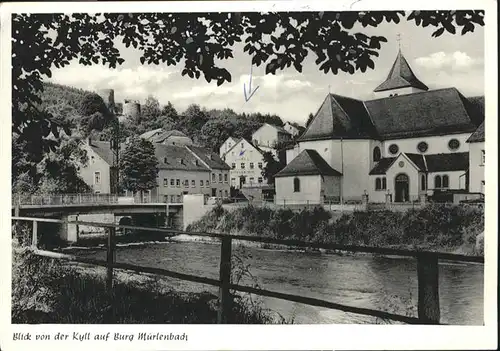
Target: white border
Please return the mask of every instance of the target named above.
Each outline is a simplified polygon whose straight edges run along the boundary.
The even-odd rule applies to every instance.
[[[1,203],[0,232],[1,270],[2,280],[0,298],[0,347],[6,351],[33,348],[52,350],[102,348],[108,350],[164,349],[187,350],[264,350],[365,349],[495,349],[497,345],[497,303],[496,299],[497,273],[497,203],[494,199],[497,193],[497,23],[496,2],[492,0],[482,1],[448,0],[443,1],[426,0],[417,2],[419,10],[441,9],[486,9],[485,28],[486,133],[488,161],[485,174],[487,191],[485,249],[485,327],[447,326],[432,327],[424,326],[321,325],[269,325],[265,326],[243,325],[230,326],[164,325],[135,325],[115,326],[89,325],[85,326],[63,325],[27,325],[11,326],[10,321],[10,283],[11,276],[10,221],[10,172],[3,172],[0,177],[3,199]],[[138,2],[18,3],[5,3],[0,5],[1,15],[0,67],[1,87],[0,149],[2,168],[10,170],[11,161],[10,126],[11,75],[10,64],[10,13],[15,12],[45,13],[56,12],[187,12],[266,11],[391,10],[413,9],[410,2],[393,2],[385,0],[349,0],[332,3],[317,1],[187,2]],[[13,330],[36,332],[104,332],[108,331],[133,332],[189,332],[188,342],[132,342],[72,342],[52,341],[40,343],[11,341]]]

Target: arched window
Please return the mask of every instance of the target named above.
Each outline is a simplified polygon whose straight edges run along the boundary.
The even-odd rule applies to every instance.
[[[381,178],[376,178],[375,181],[375,190],[381,190],[382,186],[381,185]]]
[[[442,184],[441,181],[441,177],[442,176],[436,175],[434,179],[434,187],[437,188],[441,188]]]
[[[442,180],[442,187],[444,188],[448,188],[449,186],[449,179],[448,175],[443,175]]]
[[[385,177],[383,177],[382,180],[382,188],[383,190],[387,189],[387,182]]]
[[[294,192],[300,192],[300,179],[298,178],[294,178]]]
[[[379,147],[378,146],[373,149],[373,160],[374,162],[378,162],[381,158],[381,152]]]
[[[421,188],[422,190],[426,190],[426,178],[425,174],[422,174],[421,177]]]

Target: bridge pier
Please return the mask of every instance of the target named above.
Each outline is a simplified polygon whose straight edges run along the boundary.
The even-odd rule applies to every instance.
[[[66,215],[62,217],[63,218],[61,219],[67,223],[65,223],[60,225],[59,233],[59,237],[66,242],[70,242],[71,243],[77,242],[79,237],[79,226],[74,224],[68,224],[67,222],[72,221],[78,221],[78,215]]]

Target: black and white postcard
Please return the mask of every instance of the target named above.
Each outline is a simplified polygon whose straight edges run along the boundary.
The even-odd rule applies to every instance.
[[[2,273],[0,347],[5,350],[42,349],[296,350],[375,349],[494,349],[497,342],[497,134],[497,19],[495,2],[488,0],[437,3],[343,2],[234,1],[21,3],[1,4],[2,194]]]

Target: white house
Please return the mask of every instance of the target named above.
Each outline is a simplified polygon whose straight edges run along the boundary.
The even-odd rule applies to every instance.
[[[484,114],[472,100],[465,97],[455,88],[431,90],[415,76],[404,56],[399,52],[386,80],[374,90],[381,98],[363,101],[334,94],[328,94],[306,130],[298,139],[295,146],[287,150],[287,163],[290,164],[306,150],[315,150],[330,167],[341,174],[341,197],[343,201],[351,200],[360,201],[364,193],[368,193],[369,201],[382,202],[388,198],[398,202],[415,201],[423,194],[432,195],[435,190],[467,190],[467,173],[469,166],[469,144],[467,140],[484,120]],[[291,180],[302,175],[303,169],[296,167],[293,174],[285,172],[282,176],[289,179],[289,188],[276,186],[277,198],[282,198],[293,191]],[[314,193],[321,199],[320,189],[312,183]],[[303,188],[309,186],[301,182]]]
[[[233,137],[229,137],[221,146],[219,150],[219,154],[221,158],[224,158],[225,154],[241,139],[238,139]]]
[[[225,163],[230,166],[230,185],[238,189],[243,187],[244,184],[249,185],[255,185],[267,183],[267,180],[262,175],[262,171],[264,164],[263,151],[245,139],[241,139],[228,150],[225,155]]]
[[[258,129],[252,134],[252,140],[253,144],[261,149],[261,150],[275,153],[275,146],[280,143],[292,140],[291,134],[286,131],[283,127],[280,127],[266,123]]]
[[[294,137],[298,135],[299,133],[299,129],[297,128],[289,122],[286,122],[283,127],[284,130]]]
[[[116,180],[116,174],[113,167],[114,155],[109,141],[96,141],[88,138],[82,147],[86,151],[88,158],[88,164],[80,168],[79,173],[82,178],[92,189],[94,193],[110,194],[115,184]]]
[[[469,186],[470,192],[475,193],[480,193],[484,194],[485,188],[485,136],[484,121],[467,141],[469,144]]]

